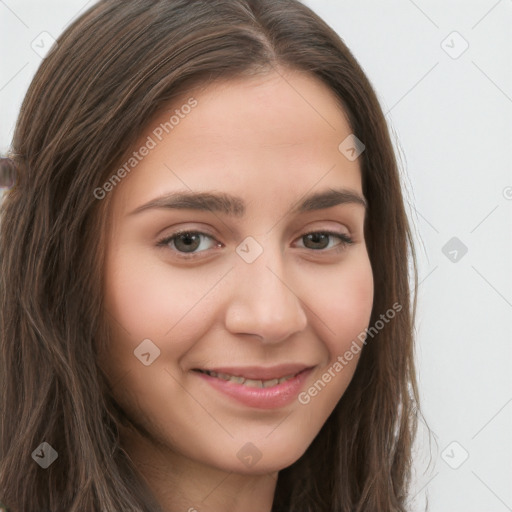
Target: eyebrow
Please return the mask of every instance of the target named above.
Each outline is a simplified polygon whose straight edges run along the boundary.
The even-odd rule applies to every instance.
[[[169,193],[154,199],[134,209],[127,215],[132,215],[152,209],[189,209],[215,212],[236,217],[243,217],[247,209],[243,199],[226,193],[181,191]],[[343,188],[330,188],[326,190],[311,194],[302,199],[292,210],[291,214],[296,214],[325,209],[342,204],[356,204],[367,208],[367,203],[363,196],[351,190]]]

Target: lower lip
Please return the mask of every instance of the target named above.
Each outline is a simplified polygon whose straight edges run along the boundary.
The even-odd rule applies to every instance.
[[[294,377],[280,384],[266,388],[251,387],[220,379],[201,372],[194,372],[209,383],[212,387],[245,405],[256,408],[263,409],[274,409],[285,406],[293,402],[296,398],[305,381],[311,373],[313,369],[312,367],[301,372]]]

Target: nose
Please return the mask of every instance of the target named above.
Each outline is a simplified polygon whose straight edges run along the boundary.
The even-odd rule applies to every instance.
[[[294,282],[284,270],[284,266],[278,250],[272,252],[267,248],[253,263],[247,263],[243,260],[237,261],[233,279],[232,290],[226,313],[226,328],[234,334],[244,334],[258,336],[263,343],[278,343],[299,332],[303,331],[307,324],[307,319],[302,302],[298,295],[298,283]]]

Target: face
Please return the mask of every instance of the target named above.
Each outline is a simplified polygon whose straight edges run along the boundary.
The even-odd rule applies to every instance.
[[[353,343],[369,323],[373,299],[373,278],[364,238],[365,210],[358,159],[348,158],[338,147],[352,131],[331,90],[308,74],[288,71],[226,82],[190,93],[156,116],[134,150],[139,153],[120,183],[110,187],[112,228],[109,235],[105,268],[105,302],[113,333],[112,344],[100,360],[116,398],[128,416],[145,429],[160,456],[238,473],[275,472],[295,462],[312,442],[348,386],[360,356]]]

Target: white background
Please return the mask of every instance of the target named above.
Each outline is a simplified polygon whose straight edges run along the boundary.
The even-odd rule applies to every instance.
[[[512,153],[512,0],[428,0],[308,0],[308,4],[339,33],[367,73],[377,93],[392,130],[402,163],[406,196],[417,243],[420,283],[418,288],[417,355],[423,411],[432,432],[430,445],[425,426],[420,430],[416,454],[415,511],[424,510],[427,498],[431,512],[512,512],[512,339],[510,323],[512,310]],[[0,153],[8,149],[21,101],[42,58],[30,46],[43,31],[56,38],[84,9],[94,4],[85,0],[0,0]],[[451,238],[457,237],[456,245],[443,249]],[[462,255],[462,243],[468,251]]]

